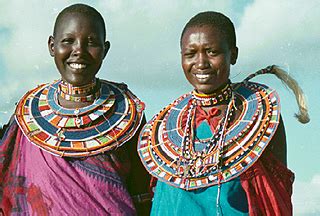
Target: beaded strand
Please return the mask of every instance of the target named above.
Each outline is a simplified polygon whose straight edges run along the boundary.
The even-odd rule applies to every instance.
[[[186,125],[181,145],[181,150],[179,160],[177,164],[178,168],[177,174],[182,178],[182,170],[183,172],[183,178],[185,178],[191,174],[190,178],[191,177],[196,177],[204,174],[208,172],[213,169],[217,169],[221,162],[221,154],[223,146],[223,142],[225,135],[225,131],[227,127],[231,121],[231,117],[234,111],[233,100],[233,95],[225,112],[225,117],[221,119],[216,132],[203,150],[199,152],[195,152],[193,145],[194,140],[193,137],[193,128],[192,126],[194,121],[195,115],[196,106],[198,106],[197,101],[193,98],[190,99],[187,106],[188,111]],[[218,150],[215,154],[218,159],[216,163],[217,165],[209,168],[203,174],[203,170],[207,167],[203,167],[203,163],[204,159],[211,156],[210,152],[217,146]],[[201,171],[200,167],[202,166]]]

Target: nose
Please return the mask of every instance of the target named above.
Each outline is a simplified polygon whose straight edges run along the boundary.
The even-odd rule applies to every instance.
[[[78,40],[75,44],[74,42],[73,50],[72,54],[77,56],[78,55],[82,55],[85,51],[85,44],[83,42],[79,41]]]
[[[209,62],[207,55],[204,53],[199,53],[198,57],[196,61],[196,68],[199,69],[207,69],[209,66],[210,65]]]

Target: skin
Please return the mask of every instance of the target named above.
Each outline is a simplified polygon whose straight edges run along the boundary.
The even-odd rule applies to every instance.
[[[49,37],[48,46],[50,54],[54,59],[57,68],[60,73],[62,80],[63,80],[75,86],[81,86],[90,83],[98,72],[107,53],[110,47],[110,43],[105,40],[105,33],[100,22],[91,17],[86,16],[78,13],[71,13],[64,16],[58,26],[54,35]],[[66,101],[62,98],[58,98],[61,105],[67,108],[77,108],[89,105],[88,102],[74,102]]]
[[[50,54],[54,59],[56,66],[60,73],[63,80],[76,86],[84,85],[90,83],[99,70],[104,59],[109,49],[110,45],[108,41],[104,41],[105,34],[102,27],[99,22],[92,17],[90,17],[77,13],[71,13],[64,16],[56,29],[55,35],[49,37],[48,44]],[[80,69],[76,69],[71,67],[70,63],[76,63],[83,64],[87,67]]]
[[[228,81],[230,73],[230,65],[234,65],[236,62],[238,54],[238,47],[230,47],[222,33],[217,29],[211,26],[200,26],[202,27],[195,26],[187,29],[182,38],[181,45],[181,60],[184,73],[187,79],[198,93],[209,94],[213,92]]]

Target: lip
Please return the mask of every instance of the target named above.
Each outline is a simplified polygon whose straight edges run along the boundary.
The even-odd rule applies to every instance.
[[[71,66],[71,68],[76,70],[83,69],[87,68],[89,66],[87,64],[79,63],[69,63],[70,64],[68,64],[70,68]]]
[[[211,71],[209,72],[210,71],[203,72],[204,71],[200,72],[196,72],[192,73],[192,74],[196,80],[200,83],[206,83],[210,81],[215,75],[215,73]]]
[[[70,70],[76,72],[80,72],[87,69],[89,65],[86,61],[82,60],[74,60],[70,61],[67,61],[67,65]]]

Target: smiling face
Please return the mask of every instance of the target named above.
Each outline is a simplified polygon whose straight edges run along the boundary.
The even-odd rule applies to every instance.
[[[82,86],[91,83],[100,68],[104,58],[108,51],[110,46],[109,42],[105,42],[105,33],[102,24],[94,18],[78,13],[68,13],[62,17],[55,31],[54,36],[49,37],[48,45],[50,54],[54,57],[55,63],[60,73],[63,80],[75,86]]]
[[[238,50],[236,47],[230,48],[226,39],[220,31],[212,26],[205,25],[203,26],[198,26],[190,27],[185,31],[181,41],[181,49],[182,67],[187,79],[194,87],[198,93],[208,94],[212,93],[221,86],[228,82],[230,71],[230,64],[235,64],[237,58]]]

